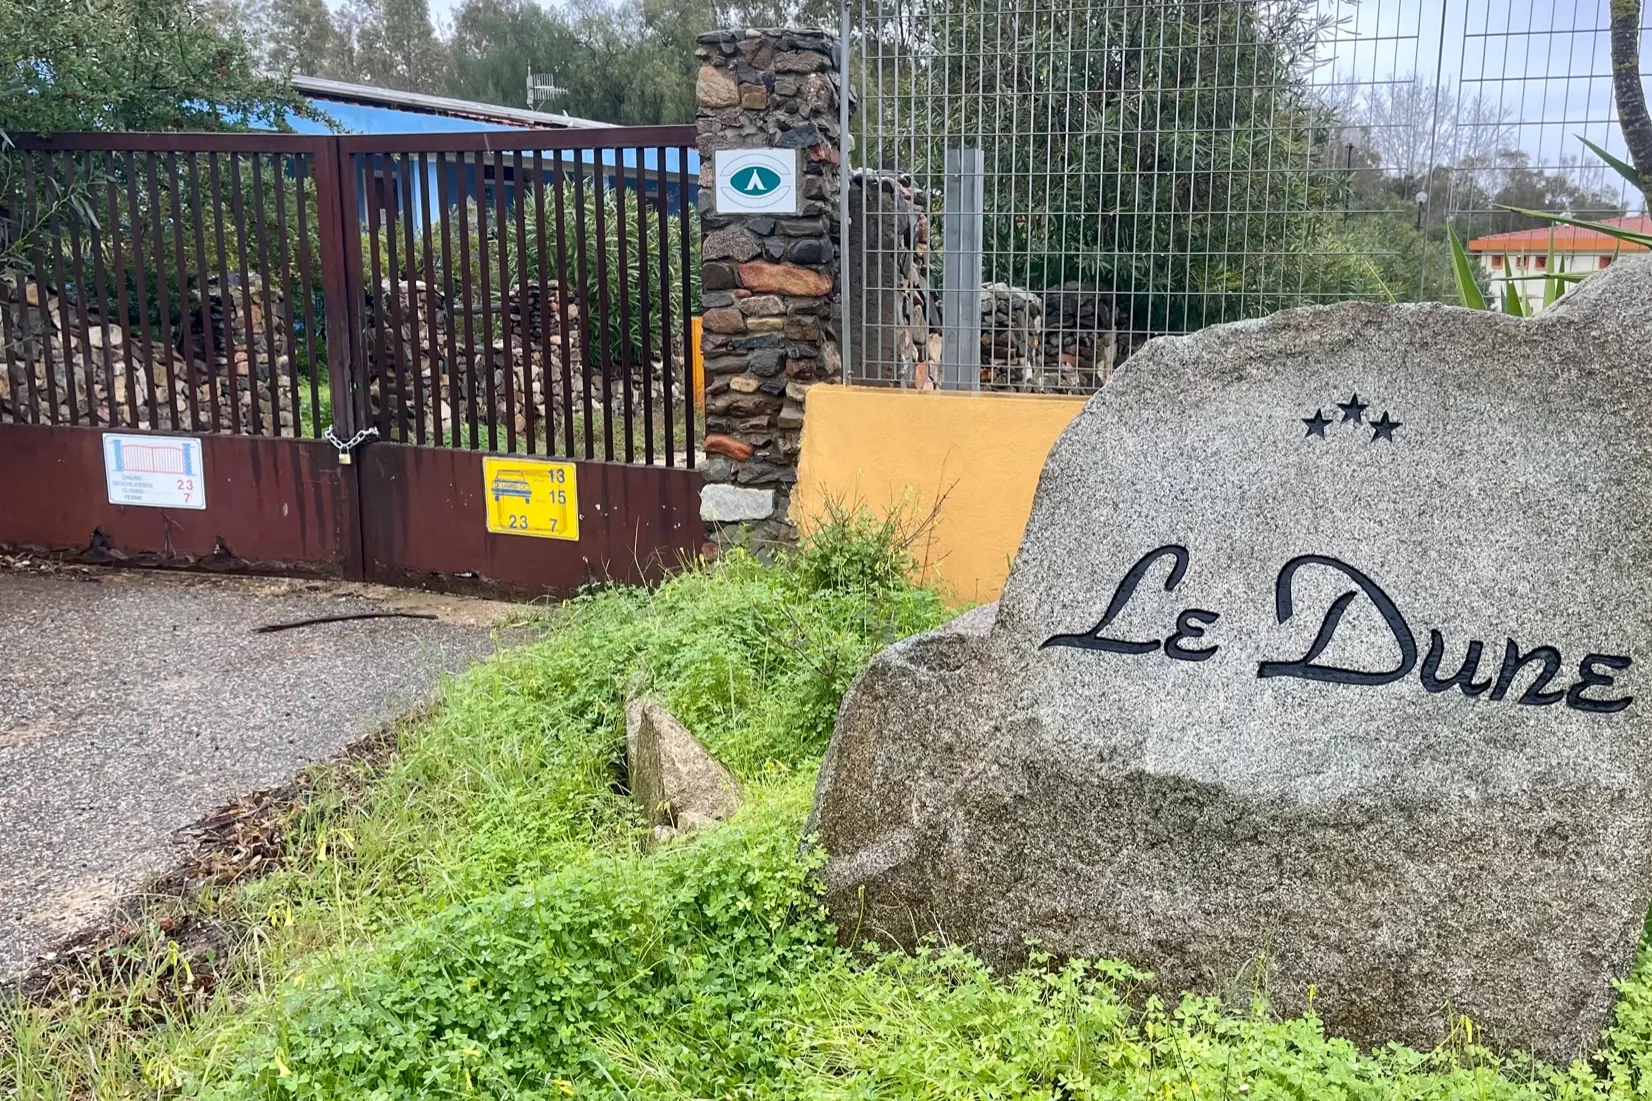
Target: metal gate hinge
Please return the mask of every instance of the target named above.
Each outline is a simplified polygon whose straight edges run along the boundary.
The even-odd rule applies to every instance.
[[[338,450],[340,465],[350,465],[352,461],[352,452],[368,440],[379,438],[379,430],[372,426],[363,429],[354,434],[348,441],[341,440],[336,434],[332,425],[325,430],[323,438]]]

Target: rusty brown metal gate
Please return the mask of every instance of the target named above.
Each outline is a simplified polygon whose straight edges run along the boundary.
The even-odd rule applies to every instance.
[[[567,590],[592,580],[653,580],[702,545],[689,348],[698,286],[693,126],[340,137],[240,134],[73,134],[21,139],[0,161],[0,214],[26,268],[0,286],[0,551],[43,551],[88,561],[329,576],[522,595]],[[536,538],[490,528],[485,461],[514,456],[491,501],[548,462],[571,463],[578,538]],[[126,441],[125,455],[177,475],[161,504],[112,503],[119,442],[132,433],[199,440],[199,472]]]

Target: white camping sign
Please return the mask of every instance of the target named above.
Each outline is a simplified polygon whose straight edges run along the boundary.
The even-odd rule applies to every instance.
[[[717,150],[714,161],[716,212],[720,214],[742,213],[757,214],[796,214],[799,210],[799,169],[800,151],[792,149]]]

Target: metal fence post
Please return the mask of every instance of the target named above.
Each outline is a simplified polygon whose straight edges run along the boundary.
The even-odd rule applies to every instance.
[[[851,21],[850,0],[840,0],[838,117],[839,127],[838,143],[840,158],[839,175],[838,220],[839,305],[838,312],[839,344],[841,369],[840,380],[848,385],[853,378],[853,351],[851,301],[850,222],[850,167],[851,139],[849,125],[852,93],[850,60],[851,52]]]
[[[945,152],[942,313],[943,331],[941,387],[947,389],[976,390],[980,389],[982,252],[984,221],[983,186],[984,160],[981,148],[949,149]]]

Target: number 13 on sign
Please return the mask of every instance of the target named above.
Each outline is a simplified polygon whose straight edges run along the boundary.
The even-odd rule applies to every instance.
[[[483,482],[488,532],[576,541],[579,537],[579,515],[576,468],[573,463],[516,457],[483,457]]]

